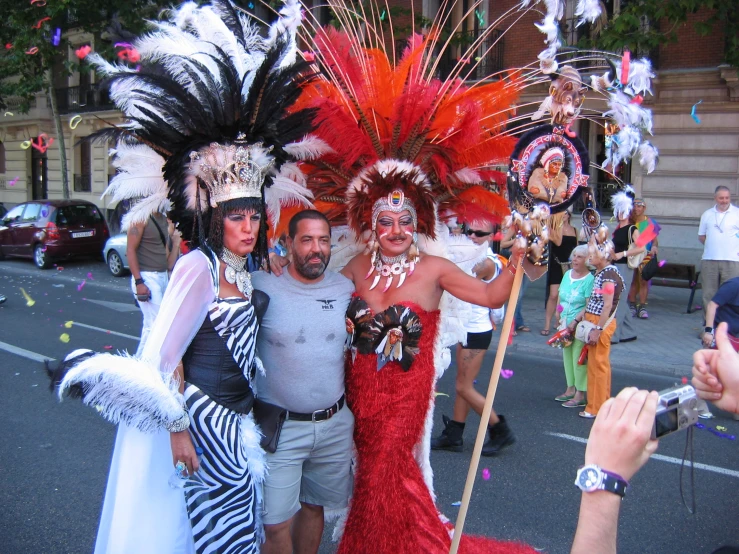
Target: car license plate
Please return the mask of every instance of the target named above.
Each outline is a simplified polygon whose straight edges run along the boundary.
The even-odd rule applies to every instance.
[[[94,236],[94,231],[86,231],[82,232],[73,232],[72,235],[73,238],[79,238],[90,237]]]

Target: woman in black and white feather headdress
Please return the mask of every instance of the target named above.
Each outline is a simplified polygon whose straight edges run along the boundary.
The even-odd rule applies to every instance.
[[[296,61],[295,33],[301,17],[298,2],[288,0],[266,36],[228,0],[214,0],[207,6],[185,3],[132,45],[140,54],[140,68],[111,64],[94,55],[90,62],[108,78],[111,96],[128,121],[124,126],[98,131],[92,139],[114,139],[118,173],[106,192],[115,200],[137,200],[123,224],[146,220],[152,211],[167,211],[196,249],[179,260],[141,356],[97,354],[72,355],[53,376],[60,395],[71,390],[119,426],[95,553],[175,554],[197,552],[258,553],[260,541],[260,483],[265,473],[263,455],[251,410],[254,399],[251,382],[257,367],[254,338],[269,298],[253,288],[245,265],[248,254],[260,265],[267,255],[267,224],[276,225],[281,205],[311,203],[298,162],[325,151],[326,145],[310,135],[312,114],[293,107],[304,85],[314,76],[306,62]],[[166,481],[177,471],[183,488],[170,488]]]

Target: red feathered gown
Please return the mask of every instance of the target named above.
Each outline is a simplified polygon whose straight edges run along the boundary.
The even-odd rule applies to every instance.
[[[450,527],[443,523],[413,455],[413,447],[420,441],[435,379],[434,358],[434,344],[439,322],[439,311],[425,312],[418,305],[406,304],[421,323],[422,328],[413,362],[406,372],[398,361],[390,361],[378,370],[377,355],[356,353],[353,360],[349,354],[347,365],[347,398],[355,418],[354,436],[358,460],[353,497],[338,554],[447,554],[451,546]],[[519,543],[501,542],[479,537],[464,536],[458,552],[468,554],[519,554],[536,552],[529,547]],[[358,335],[362,331],[360,322],[356,322]]]

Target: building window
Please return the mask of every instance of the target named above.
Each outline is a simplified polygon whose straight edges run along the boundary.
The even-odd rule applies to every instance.
[[[84,141],[79,143],[75,149],[74,192],[92,192],[92,166],[91,143]]]

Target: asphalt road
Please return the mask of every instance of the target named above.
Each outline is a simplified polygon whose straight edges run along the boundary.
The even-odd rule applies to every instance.
[[[40,357],[60,358],[75,348],[135,350],[141,320],[128,291],[128,279],[113,279],[102,262],[67,262],[63,271],[40,271],[26,261],[0,261],[0,290],[9,299],[0,309],[0,385],[5,413],[0,439],[0,554],[33,553],[92,553],[115,431],[93,411],[76,401],[59,402],[50,394]],[[490,480],[477,479],[465,532],[521,540],[550,553],[568,552],[576,525],[580,494],[573,484],[576,468],[583,463],[584,445],[591,423],[577,417],[577,410],[562,409],[552,398],[564,389],[561,364],[554,349],[550,360],[519,354],[508,356],[503,367],[514,370],[511,379],[501,381],[495,408],[506,417],[519,440],[497,458],[483,458],[480,467],[490,470]],[[679,496],[679,465],[670,462],[682,458],[687,432],[663,438],[658,453],[666,459],[652,459],[634,479],[622,509],[619,532],[619,553],[709,553],[723,543],[739,544],[737,491],[739,487],[738,443],[696,428],[694,436],[695,461],[708,467],[695,470],[696,515],[689,515]],[[454,521],[458,510],[452,503],[461,499],[478,420],[472,417],[465,432],[465,453],[433,452],[432,459],[439,508]],[[658,390],[673,383],[663,376],[633,373],[614,367],[614,392],[629,384]],[[706,423],[725,426],[730,434],[739,435],[739,423],[719,411],[717,419]],[[438,396],[435,435],[441,427],[441,413],[451,413],[452,397]],[[438,385],[438,391],[452,395],[454,371],[451,367]],[[479,383],[484,390],[494,355],[488,353]],[[333,553],[336,547],[326,539],[320,552]],[[684,476],[686,494],[690,494],[688,471]],[[30,307],[20,288],[35,302]],[[66,332],[69,342],[59,340]]]

